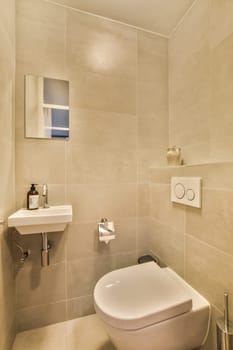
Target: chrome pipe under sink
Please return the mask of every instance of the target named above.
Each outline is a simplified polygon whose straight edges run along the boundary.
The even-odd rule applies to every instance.
[[[50,256],[49,252],[51,247],[50,246],[48,243],[48,237],[47,233],[42,233],[42,241],[41,258],[41,266],[44,267],[49,266],[50,262]]]

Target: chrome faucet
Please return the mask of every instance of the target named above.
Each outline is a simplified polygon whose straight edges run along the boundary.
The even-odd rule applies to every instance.
[[[49,208],[48,201],[48,186],[47,184],[43,184],[42,186],[42,190],[43,204],[43,208]]]

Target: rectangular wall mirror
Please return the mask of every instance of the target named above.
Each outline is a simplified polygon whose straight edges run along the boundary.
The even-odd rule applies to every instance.
[[[25,138],[34,138],[51,139],[55,138],[64,139],[69,139],[69,83],[68,81],[29,75],[25,75]]]

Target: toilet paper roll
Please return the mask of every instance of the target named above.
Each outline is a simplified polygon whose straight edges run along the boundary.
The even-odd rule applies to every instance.
[[[103,236],[99,236],[99,241],[104,242],[107,244],[110,243],[108,242],[116,238],[116,236],[114,235],[105,235]]]
[[[114,233],[115,231],[114,226],[114,222],[112,221],[108,221],[106,222],[100,222],[98,225],[99,241],[104,242],[107,244],[110,242],[108,241],[115,239],[115,235]]]

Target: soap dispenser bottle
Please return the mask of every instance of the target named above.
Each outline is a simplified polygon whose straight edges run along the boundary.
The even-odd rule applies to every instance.
[[[37,184],[31,184],[31,187],[27,194],[27,209],[30,210],[34,210],[39,208],[39,195],[38,190],[37,192],[35,185]]]

